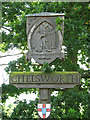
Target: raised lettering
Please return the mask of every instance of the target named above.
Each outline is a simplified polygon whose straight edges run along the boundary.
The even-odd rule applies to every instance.
[[[77,83],[78,79],[78,76],[76,75],[72,75],[72,83]]]
[[[42,76],[41,80],[45,82],[49,82],[50,76],[48,75],[42,75]]]
[[[21,77],[23,77],[22,80],[24,83],[24,75]]]
[[[12,82],[17,82],[17,76],[13,76],[11,79]]]
[[[63,76],[61,75],[59,75],[59,82],[61,83],[65,82],[63,80]]]
[[[52,76],[52,80],[53,82],[57,82],[58,81],[58,77],[56,76]]]
[[[66,76],[65,74],[66,83],[72,83],[72,75],[71,74],[67,74]]]
[[[27,82],[32,82],[33,80],[32,79],[32,75],[28,75],[27,78]]]
[[[24,82],[24,75],[19,75],[18,78],[18,82]]]
[[[39,82],[41,81],[41,76],[37,75],[36,78],[37,78],[36,81]]]
[[[27,75],[21,74],[19,76],[19,74],[15,76],[10,76],[10,82],[11,84],[15,84],[16,83],[17,84],[22,83],[22,84],[26,83],[31,84],[29,83],[33,84],[31,83],[35,84],[33,83],[38,84],[39,83],[44,85],[46,83],[50,85],[59,84],[76,84],[80,83],[80,75],[77,73],[72,73],[74,74],[70,73],[66,74],[67,73],[63,74],[58,73],[56,74],[42,74],[44,73],[40,74],[35,74],[31,73]]]
[[[80,83],[80,75],[77,75],[77,83]]]

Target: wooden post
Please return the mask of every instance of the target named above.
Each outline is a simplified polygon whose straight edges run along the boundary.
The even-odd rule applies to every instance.
[[[50,103],[50,98],[51,94],[50,93],[50,89],[44,88],[40,88],[39,91],[39,103],[43,103],[41,104],[46,103],[44,104],[49,103]]]
[[[51,93],[50,89],[44,88],[39,88],[39,103],[45,104],[49,103],[50,105],[51,98],[50,100],[51,94]],[[50,116],[49,117],[44,120],[49,120]],[[41,120],[43,119],[39,117],[39,120]]]

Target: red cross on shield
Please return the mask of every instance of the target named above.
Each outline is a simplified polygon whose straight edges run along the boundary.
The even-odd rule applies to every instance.
[[[40,117],[44,119],[49,117],[51,110],[51,105],[49,104],[44,104],[38,103],[37,109],[38,107],[38,113]]]

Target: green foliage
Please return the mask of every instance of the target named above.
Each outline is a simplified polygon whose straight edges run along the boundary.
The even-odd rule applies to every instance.
[[[14,110],[11,116],[10,117],[10,118],[15,119],[28,119],[32,118],[33,120],[34,116],[34,112],[36,112],[37,100],[35,101],[30,101],[30,102],[28,105],[25,99],[24,102],[20,101],[19,102],[17,106],[16,105],[16,109],[15,107]],[[36,114],[35,113],[35,115],[36,115]]]
[[[47,73],[51,73],[53,70],[50,66],[49,64],[44,62],[42,70],[43,70],[43,72]]]
[[[37,65],[38,64],[34,64],[30,61],[27,61],[25,55],[22,56],[22,57],[16,60],[11,61],[8,63],[8,67],[5,68],[5,70],[8,74],[9,73],[12,71],[15,71],[13,72],[18,71],[16,72],[20,71],[24,71],[29,72],[32,70],[36,71],[40,71],[41,70],[41,66]]]
[[[13,119],[17,120],[26,119],[30,119],[34,120],[34,116],[38,117],[37,116],[37,110],[36,110],[38,99],[34,100],[36,101],[30,101],[28,104],[26,100],[22,101],[17,101],[14,103],[18,103],[16,107],[14,107],[13,111],[10,116],[6,117],[8,116],[6,116],[7,112],[5,114],[4,112],[3,119],[7,119],[5,118],[10,119],[15,120]]]
[[[9,96],[13,97],[17,97],[16,98],[22,93],[27,93],[25,94],[33,92],[35,93],[36,91],[36,89],[32,89],[22,88],[16,88],[16,87],[12,85],[8,85],[2,84],[2,93],[1,98],[2,96],[2,102],[5,103],[6,102],[6,98],[7,100]]]
[[[89,117],[87,113],[88,111],[88,103],[89,105],[88,94],[87,89],[84,89],[79,87],[75,87],[72,89],[65,89],[62,91],[58,92],[58,93],[57,97],[52,96],[51,98],[52,104],[52,110],[51,114],[52,118],[65,119],[75,119],[73,120],[85,118],[88,119]],[[82,107],[82,112],[80,111],[81,109]]]
[[[82,69],[80,69],[78,64],[72,62],[72,60],[66,58],[63,60],[57,59],[50,64],[55,66],[54,71],[78,71]],[[69,66],[70,66],[70,67],[69,68]]]
[[[0,50],[6,52],[9,48],[13,49],[15,47],[23,50],[28,49],[27,46],[26,24],[26,19],[25,15],[33,13],[46,12],[48,12],[65,13],[64,28],[64,33],[63,44],[65,47],[65,59],[61,60],[57,58],[56,60],[49,64],[45,62],[41,67],[38,63],[34,64],[30,61],[26,60],[24,54],[22,57],[15,61],[11,61],[6,68],[6,72],[9,73],[12,71],[31,71],[32,69],[35,71],[39,71],[43,70],[43,71],[48,73],[54,71],[79,71],[82,76],[81,86],[75,87],[72,89],[65,89],[63,90],[57,89],[61,91],[59,91],[57,97],[52,96],[51,99],[52,107],[51,118],[56,119],[54,118],[61,119],[74,119],[88,119],[88,88],[89,78],[88,74],[89,72],[82,69],[80,69],[80,67],[77,63],[79,54],[80,55],[82,56],[79,60],[81,64],[85,64],[88,68],[89,67],[88,63],[90,54],[89,51],[90,47],[89,46],[89,26],[88,28],[89,22],[88,18],[89,14],[89,8],[90,10],[89,4],[84,2],[80,3],[80,2],[75,3],[71,2],[70,3],[62,2],[10,2],[2,3],[2,28],[9,31],[7,35],[6,31],[2,31],[2,44],[0,44]],[[19,101],[17,106],[14,109],[11,115],[12,116],[8,116],[6,112],[3,112],[3,118],[8,120],[9,119],[22,119],[31,118],[29,119],[37,118],[36,106],[37,100],[34,101],[27,104],[26,101],[22,102],[23,101]],[[3,103],[5,103],[9,96],[16,97],[22,93],[25,92],[27,93],[32,91],[36,93],[36,89],[19,89],[13,86],[3,84],[2,86],[3,90],[2,93],[2,97]],[[56,19],[57,29],[61,31],[62,31],[62,29],[60,25],[62,24],[63,20],[59,18]],[[55,66],[52,70],[51,66],[53,65]],[[82,108],[82,112],[80,111]]]
[[[61,26],[64,20],[62,18],[58,17],[57,19],[56,17],[56,23],[58,32],[60,30],[62,33],[62,27]]]
[[[74,109],[70,108],[68,111],[67,115],[65,114],[64,113],[63,118],[73,119],[74,120],[79,119],[79,115],[77,111]]]
[[[30,71],[30,69],[31,61],[28,61],[27,63],[25,56],[20,57],[22,58],[17,59],[17,61],[14,60],[12,61],[8,64],[9,66],[10,67],[6,67],[5,71],[6,69],[6,72],[10,73],[8,72],[15,71]]]

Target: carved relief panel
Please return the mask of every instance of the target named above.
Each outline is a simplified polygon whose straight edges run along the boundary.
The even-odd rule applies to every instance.
[[[28,43],[29,53],[27,55],[28,58],[34,58],[38,63],[43,64],[44,62],[48,62],[49,63],[53,61],[54,60],[59,57],[59,58],[63,57],[63,53],[61,53],[62,42],[63,38],[61,32],[56,30],[56,26],[55,19],[53,19],[53,16],[40,16],[40,14],[36,17],[35,15],[35,19],[32,16],[31,18],[35,20],[34,21],[30,24],[29,25],[30,21],[29,22],[30,18],[29,18],[27,24],[28,22],[27,26],[29,26],[27,31],[28,35]],[[46,14],[49,15],[49,13]]]

